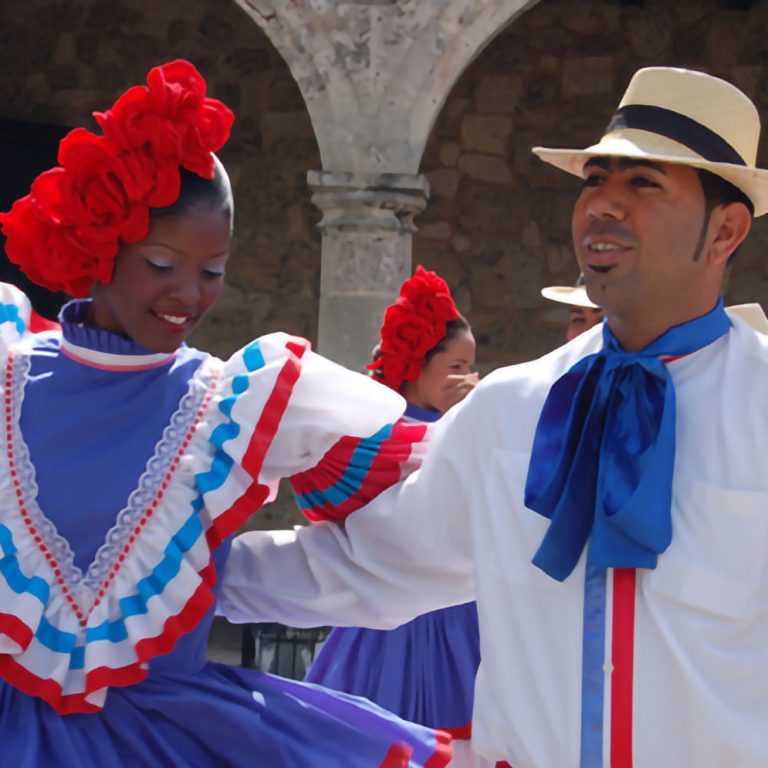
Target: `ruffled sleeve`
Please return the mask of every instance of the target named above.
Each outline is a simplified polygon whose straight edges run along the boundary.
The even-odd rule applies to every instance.
[[[228,361],[222,369],[214,406],[210,409],[202,432],[210,443],[213,453],[209,470],[198,474],[196,481],[220,538],[231,532],[266,501],[280,478],[298,475],[315,466],[343,436],[348,439],[340,448],[353,453],[361,438],[369,438],[368,444],[385,442],[394,422],[401,416],[405,404],[400,396],[366,376],[348,370],[312,352],[306,340],[280,332],[257,339]],[[326,464],[323,482],[327,488],[343,476],[343,463]],[[301,490],[309,489],[307,475]],[[397,461],[408,459],[401,453]]]
[[[24,342],[8,351],[3,383],[5,429],[0,430],[0,456],[6,459],[0,478],[0,676],[24,692],[42,698],[61,713],[94,712],[103,707],[109,688],[134,684],[146,676],[150,660],[171,650],[180,636],[192,630],[213,604],[217,574],[213,556],[215,548],[265,502],[278,478],[301,473],[317,464],[344,434],[354,440],[375,435],[401,415],[405,401],[386,388],[313,354],[305,340],[277,333],[255,341],[226,363],[207,357],[197,369],[125,509],[121,511],[86,574],[74,567],[72,551],[36,506],[33,469],[19,427],[23,389],[31,359]],[[6,289],[5,317],[17,318],[7,307],[21,305],[17,320],[8,320],[17,337],[25,333],[24,303],[16,290]]]
[[[0,349],[4,349],[21,339],[29,330],[30,317],[32,310],[30,302],[26,295],[13,285],[6,283],[0,283]]]
[[[368,503],[382,491],[404,478],[420,466],[428,442],[429,424],[401,421],[394,424],[387,424],[372,436],[363,438],[344,437],[335,444],[314,467],[290,478],[298,506],[307,518],[314,522],[325,520],[340,522],[357,509]]]

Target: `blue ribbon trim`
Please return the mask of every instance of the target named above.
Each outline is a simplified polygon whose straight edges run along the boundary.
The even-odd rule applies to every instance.
[[[12,590],[18,594],[26,593],[32,595],[44,605],[48,602],[50,591],[48,583],[40,577],[36,576],[27,577],[22,571],[16,554],[17,550],[10,531],[5,525],[0,525],[0,550],[4,554],[0,561],[0,574]]]
[[[579,768],[602,768],[603,764],[605,673],[605,658],[607,587],[607,570],[593,565],[587,565],[584,592],[582,661],[582,693],[580,759]]]
[[[243,362],[248,372],[234,376],[231,385],[233,394],[222,399],[218,406],[221,413],[226,417],[226,421],[218,425],[211,434],[209,441],[216,450],[209,471],[195,475],[195,481],[200,492],[204,494],[209,493],[221,487],[225,482],[235,462],[224,449],[224,443],[237,438],[242,428],[232,417],[232,411],[237,400],[246,393],[250,385],[249,374],[259,370],[265,366],[265,362],[258,338],[243,350]]]

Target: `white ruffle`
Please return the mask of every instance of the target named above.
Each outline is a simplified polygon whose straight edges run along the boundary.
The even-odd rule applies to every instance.
[[[199,509],[202,505],[194,478],[205,458],[190,452],[196,427],[214,393],[210,387],[217,374],[218,361],[212,360],[200,368],[157,448],[128,507],[118,516],[85,579],[73,563],[71,550],[36,505],[34,475],[20,434],[17,427],[26,358],[20,344],[11,354],[16,369],[10,394],[4,384],[3,397],[13,407],[0,441],[9,469],[0,476],[0,591],[2,646],[0,669],[7,680],[28,693],[42,697],[60,712],[92,711],[102,706],[106,687],[133,683],[146,676],[146,660],[172,649],[179,635],[193,628],[213,603],[211,553]],[[7,441],[8,427],[13,435],[12,452]],[[134,504],[137,498],[144,502],[142,510]]]
[[[29,462],[18,424],[29,351],[23,342],[8,352],[14,372],[10,386],[4,373],[0,391],[11,410],[0,440],[8,470],[0,475],[0,674],[19,689],[44,699],[61,713],[94,711],[103,706],[108,687],[130,685],[146,676],[148,660],[171,650],[179,636],[193,629],[214,601],[212,550],[264,502],[279,477],[312,467],[343,433],[365,437],[401,415],[403,401],[389,390],[313,354],[305,341],[279,333],[256,340],[225,364],[212,357],[201,366],[163,436],[138,486],[84,578],[73,563],[71,550],[36,505],[34,471]]]
[[[200,479],[206,506],[215,515],[220,514],[257,487],[270,488],[281,478],[291,476],[314,466],[341,436],[368,437],[401,416],[405,403],[399,395],[364,375],[353,372],[311,351],[307,341],[282,333],[273,333],[258,339],[228,361],[222,372],[216,411],[210,409],[206,425],[201,425],[201,433],[207,434],[218,451],[211,476]],[[271,436],[268,441],[252,443],[254,433]],[[272,433],[279,422],[279,433]]]

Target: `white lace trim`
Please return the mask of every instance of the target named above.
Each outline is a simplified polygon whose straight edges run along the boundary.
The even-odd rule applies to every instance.
[[[17,470],[25,505],[33,524],[45,544],[57,560],[62,579],[86,616],[93,606],[97,593],[144,512],[155,497],[170,470],[172,462],[193,424],[214,376],[215,368],[204,361],[197,370],[164,431],[125,507],[117,514],[115,523],[108,531],[85,575],[74,561],[74,554],[68,540],[60,535],[52,521],[47,518],[37,502],[38,490],[35,469],[20,428],[20,414],[31,361],[29,354],[16,352],[13,357],[13,374],[11,395],[12,409],[12,440],[15,451]]]
[[[28,355],[17,352],[9,356],[8,364],[12,365],[11,405],[12,409],[11,415],[12,443],[14,451],[16,468],[25,506],[34,527],[58,563],[63,579],[78,596],[76,587],[82,579],[82,573],[74,562],[74,554],[68,541],[59,534],[54,524],[45,517],[37,502],[38,488],[34,466],[31,461],[28,447],[22,437],[20,427],[20,417],[31,360]],[[18,506],[18,502],[14,500],[14,506]],[[6,443],[6,456],[9,447]]]
[[[172,462],[194,422],[210,384],[211,374],[203,375],[201,365],[190,383],[187,393],[181,399],[179,405],[166,426],[158,443],[124,509],[118,513],[115,523],[106,534],[104,542],[99,548],[84,578],[84,585],[95,595],[105,580],[107,575],[136,526],[141,515],[146,511],[158,492],[163,481],[169,473]]]

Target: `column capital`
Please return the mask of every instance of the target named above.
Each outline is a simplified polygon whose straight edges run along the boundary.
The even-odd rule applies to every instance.
[[[324,214],[318,225],[321,230],[339,230],[347,232],[374,232],[393,235],[415,232],[413,218],[426,207],[430,192],[428,180],[422,174],[397,174],[393,173],[375,174],[342,172],[310,171],[307,176],[308,184],[313,193],[312,201]]]

